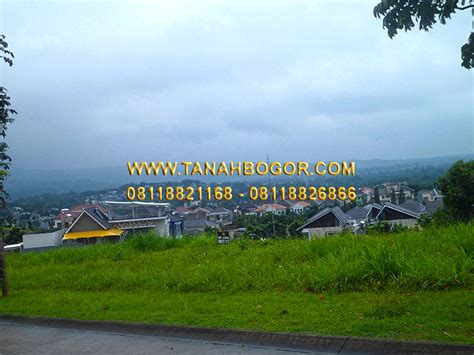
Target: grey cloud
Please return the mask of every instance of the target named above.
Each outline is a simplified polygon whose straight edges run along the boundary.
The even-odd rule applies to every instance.
[[[19,116],[8,137],[15,165],[29,167],[48,164],[52,167],[118,165],[129,159],[199,160],[261,159],[266,154],[296,160],[318,155],[326,159],[343,158],[349,154],[354,158],[405,158],[473,152],[471,75],[459,66],[459,46],[465,41],[470,21],[468,14],[459,14],[446,26],[438,27],[428,33],[410,32],[391,41],[371,14],[372,2],[339,1],[332,3],[308,1],[184,1],[146,2],[138,6],[130,2],[3,2],[1,32],[6,34],[17,57],[14,68],[2,70],[2,80],[9,89]],[[421,132],[429,132],[434,140],[420,140]]]

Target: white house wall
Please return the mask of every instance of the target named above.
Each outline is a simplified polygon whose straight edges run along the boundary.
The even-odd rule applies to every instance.
[[[54,232],[46,233],[27,234],[23,235],[23,247],[26,251],[28,249],[43,248],[52,247],[62,245],[63,230],[59,230]]]

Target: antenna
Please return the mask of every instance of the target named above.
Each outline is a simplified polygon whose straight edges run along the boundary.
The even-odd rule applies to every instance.
[[[270,167],[269,156],[267,152],[267,165],[269,169],[268,174],[268,187],[270,190],[271,186],[271,178]],[[275,211],[273,206],[272,206],[271,212],[272,218],[273,236],[274,238],[275,236],[275,228],[274,213]],[[272,204],[272,205],[274,204],[273,202]],[[276,201],[272,201],[274,202]]]

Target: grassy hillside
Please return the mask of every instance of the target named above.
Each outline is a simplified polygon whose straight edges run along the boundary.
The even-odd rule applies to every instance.
[[[215,238],[208,236],[177,240],[156,238],[152,234],[135,237],[121,244],[62,249],[39,253],[10,254],[7,259],[13,297],[0,300],[0,313],[32,314],[91,319],[110,319],[268,330],[397,337],[402,338],[474,342],[473,318],[474,224],[444,228],[387,235],[365,236],[345,235],[311,241],[304,240],[236,241],[228,245],[216,245]]]

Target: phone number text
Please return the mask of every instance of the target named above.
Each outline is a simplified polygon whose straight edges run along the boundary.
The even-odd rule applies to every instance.
[[[229,201],[236,197],[242,198],[247,197],[251,200],[255,201],[280,200],[308,200],[313,201],[336,200],[355,200],[357,196],[355,187],[332,187],[298,186],[280,187],[252,186],[248,188],[247,192],[241,193],[234,192],[230,186],[209,186],[205,187],[201,186],[196,187],[188,186],[151,186],[147,187],[139,186],[129,186],[126,191],[128,201],[145,201],[149,200],[170,201],[187,201],[206,200]]]

